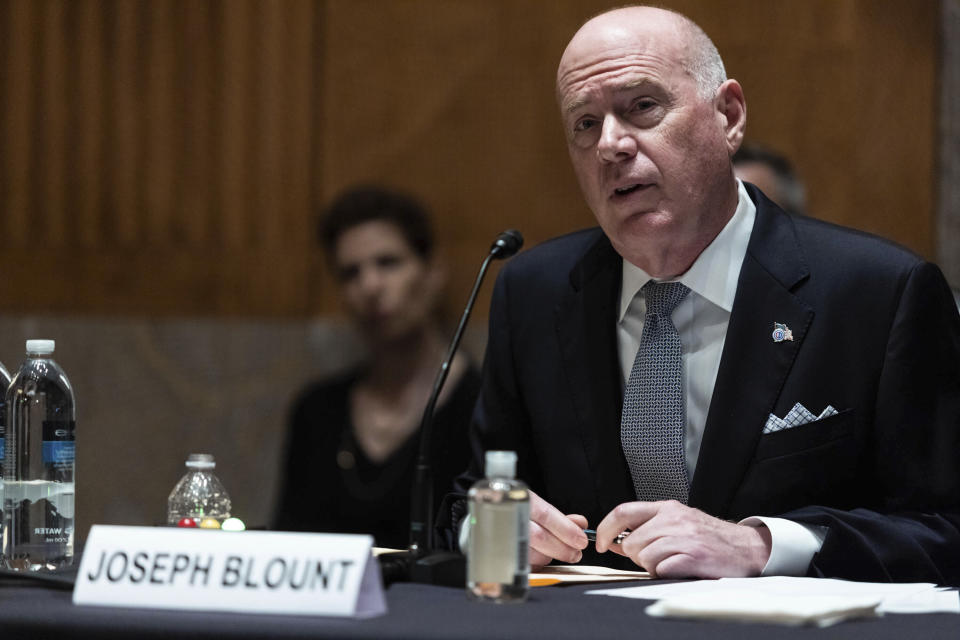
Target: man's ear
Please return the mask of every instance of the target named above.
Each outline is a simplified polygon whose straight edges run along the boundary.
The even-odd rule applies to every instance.
[[[729,152],[731,156],[740,146],[745,133],[746,119],[746,105],[742,87],[736,80],[731,79],[724,82],[717,91],[715,103],[725,134]]]

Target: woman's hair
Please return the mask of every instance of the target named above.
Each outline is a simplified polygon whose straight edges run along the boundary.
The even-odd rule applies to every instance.
[[[320,214],[318,229],[320,243],[327,255],[332,258],[337,242],[344,233],[352,228],[368,222],[381,221],[392,223],[398,228],[411,248],[424,260],[428,260],[433,256],[434,240],[429,213],[414,197],[382,187],[362,185],[351,188],[338,195]]]

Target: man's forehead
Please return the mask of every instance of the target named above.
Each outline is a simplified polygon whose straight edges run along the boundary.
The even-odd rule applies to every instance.
[[[558,82],[558,101],[564,115],[574,112],[602,95],[612,96],[631,93],[636,89],[647,87],[662,87],[672,84],[668,71],[674,67],[668,63],[656,58],[634,55],[615,67],[595,65],[564,76]]]
[[[581,80],[597,73],[604,73],[633,61],[652,69],[658,67],[665,69],[682,64],[689,44],[678,26],[676,17],[672,14],[658,10],[653,20],[640,19],[647,13],[645,7],[617,11],[599,16],[583,26],[575,35],[564,52],[557,70],[557,85],[558,97],[566,93]],[[629,19],[613,19],[626,11]]]

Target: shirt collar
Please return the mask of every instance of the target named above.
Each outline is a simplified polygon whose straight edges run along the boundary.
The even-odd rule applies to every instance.
[[[695,293],[728,312],[732,311],[740,270],[746,253],[756,214],[756,206],[747,194],[742,182],[737,178],[738,192],[738,204],[734,214],[718,235],[701,253],[687,272],[675,279],[688,287]],[[623,259],[619,321],[622,321],[633,299],[637,293],[652,277],[642,269]]]

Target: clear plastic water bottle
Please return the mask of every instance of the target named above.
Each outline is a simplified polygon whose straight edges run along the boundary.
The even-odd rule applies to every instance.
[[[168,498],[167,525],[176,526],[184,517],[200,521],[211,518],[222,524],[224,520],[231,517],[231,499],[219,480],[214,474],[215,462],[212,454],[190,454],[185,464],[188,470],[175,486]]]
[[[1,361],[0,363],[0,391],[0,557],[2,557],[3,506],[3,461],[5,449],[5,436],[7,421],[5,406],[6,406],[6,392],[9,387],[11,381],[9,373]]]
[[[0,492],[2,492],[3,480],[3,462],[5,447],[5,435],[7,423],[6,402],[6,394],[11,382],[11,378],[9,373],[5,366],[0,362],[0,394]],[[0,493],[0,508],[2,508],[2,493]],[[0,527],[2,527],[2,519],[0,519]]]
[[[523,602],[529,593],[529,491],[525,484],[515,479],[517,455],[511,451],[487,451],[485,458],[485,479],[476,482],[468,493],[469,538],[467,548],[467,593],[472,599],[497,602]]]
[[[72,564],[74,556],[75,498],[75,406],[73,390],[65,373],[52,358],[55,345],[54,340],[27,340],[25,360],[13,378],[6,395],[6,410],[9,418],[4,447],[4,520],[2,553],[4,566],[14,570],[36,571],[53,570]]]

